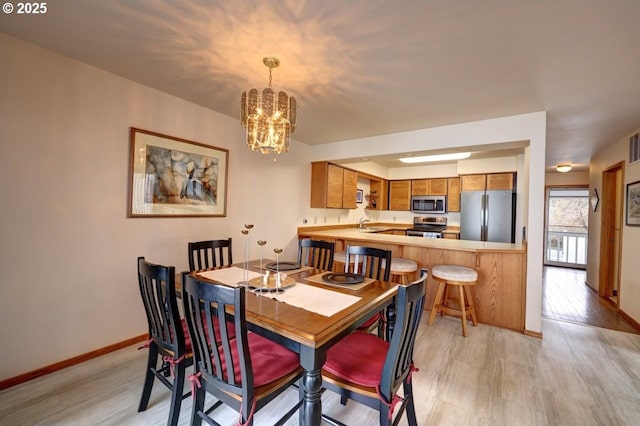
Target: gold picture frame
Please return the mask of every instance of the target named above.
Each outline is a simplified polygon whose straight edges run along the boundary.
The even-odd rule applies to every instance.
[[[128,217],[135,218],[144,217],[226,217],[226,207],[228,164],[228,150],[180,138],[131,127],[130,134],[130,165],[128,211]]]

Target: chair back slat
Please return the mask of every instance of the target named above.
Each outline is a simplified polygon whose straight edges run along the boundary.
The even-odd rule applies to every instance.
[[[312,266],[319,269],[326,270],[332,270],[333,266],[333,262],[335,243],[331,242],[308,239],[299,239],[298,259],[298,263],[305,266]]]
[[[388,281],[390,276],[390,267],[383,268],[383,264],[390,265],[392,255],[390,250],[386,250],[372,247],[354,246],[347,246],[346,251],[345,272],[351,272],[362,275],[366,277],[379,280]],[[351,262],[352,258],[356,261]]]
[[[385,398],[392,398],[397,388],[409,373],[413,362],[413,351],[416,337],[425,302],[425,284],[428,274],[427,269],[422,269],[420,278],[405,286],[399,286],[397,298],[397,313],[395,326],[390,342],[390,346],[383,369],[380,392]]]
[[[188,243],[189,270],[192,271],[207,269],[230,265],[233,263],[232,256],[232,238],[218,240],[208,240]]]
[[[178,309],[175,288],[175,268],[158,265],[146,262],[144,257],[138,257],[138,280],[141,297],[147,318],[150,336],[158,346],[175,354],[182,354],[185,350],[185,338]]]

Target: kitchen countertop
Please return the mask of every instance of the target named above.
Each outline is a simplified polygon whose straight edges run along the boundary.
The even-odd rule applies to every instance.
[[[517,244],[473,241],[468,240],[438,239],[397,235],[384,234],[382,230],[375,232],[358,230],[357,226],[352,228],[347,227],[318,230],[318,227],[314,227],[308,230],[303,227],[298,228],[298,234],[304,236],[319,239],[337,239],[366,241],[400,245],[463,251],[480,252],[526,252],[526,244]],[[387,226],[387,230],[398,229],[405,229],[398,226]],[[386,226],[377,224],[373,226],[377,230]]]

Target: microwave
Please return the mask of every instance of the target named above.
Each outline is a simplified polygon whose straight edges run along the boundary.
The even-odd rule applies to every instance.
[[[411,211],[414,213],[446,213],[446,196],[442,195],[443,196],[411,196]]]

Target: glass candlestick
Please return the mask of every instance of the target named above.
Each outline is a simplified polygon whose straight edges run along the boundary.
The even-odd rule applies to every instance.
[[[279,248],[274,248],[273,250],[276,255],[276,278],[275,276],[276,284],[276,292],[278,293],[282,292],[281,287],[282,284],[281,279],[279,268],[279,256],[283,251],[283,249]]]
[[[250,240],[249,231],[254,225],[250,225],[244,224],[245,229],[241,230],[241,234],[245,235],[244,248],[243,272],[243,280],[237,283],[238,285],[249,286],[248,279],[248,268],[249,250],[249,246]]]
[[[263,240],[258,240],[257,243],[260,247],[260,276],[259,281],[260,279],[259,290],[261,294],[263,290],[263,284],[265,280],[265,278],[268,279],[268,275],[266,273],[263,278],[263,251],[264,245],[266,245],[267,241]]]

